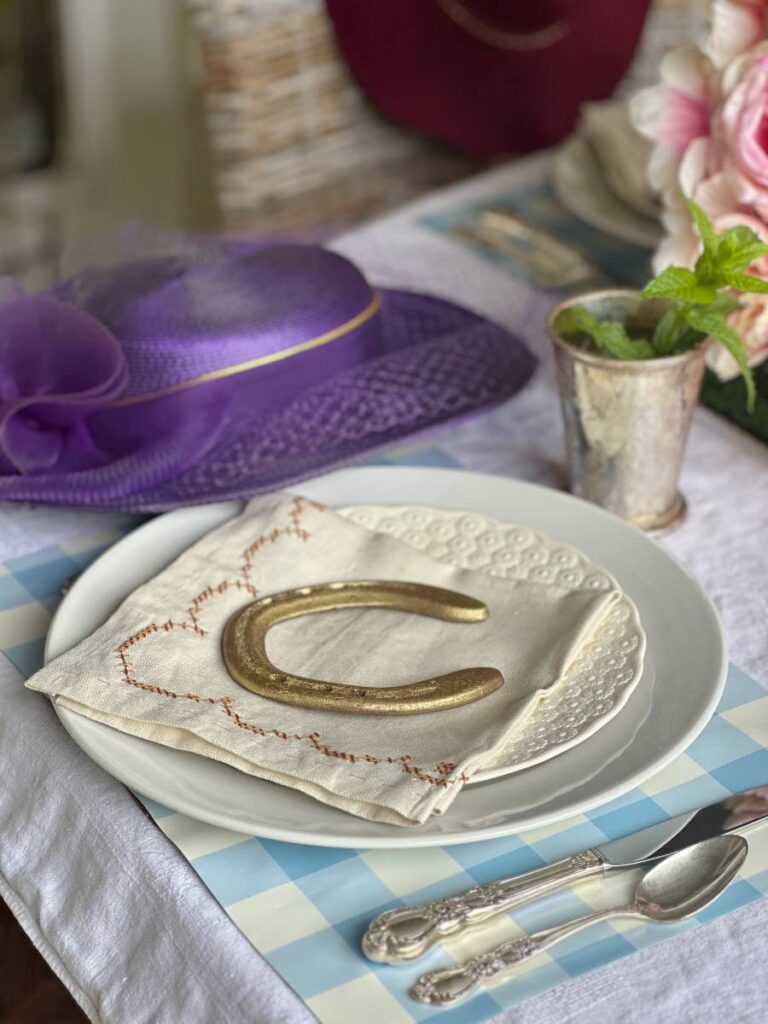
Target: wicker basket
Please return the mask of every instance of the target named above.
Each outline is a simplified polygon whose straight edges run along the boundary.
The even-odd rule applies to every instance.
[[[332,27],[321,0],[187,0],[203,51],[208,129],[215,160],[217,197],[226,228],[276,230],[326,223],[354,222],[482,167],[481,163],[434,144],[386,121],[372,109],[352,80],[335,46]]]

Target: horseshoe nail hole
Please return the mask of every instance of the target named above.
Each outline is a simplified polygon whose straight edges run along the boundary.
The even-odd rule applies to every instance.
[[[329,590],[335,591],[343,589],[347,585],[343,582],[335,582],[328,585]]]

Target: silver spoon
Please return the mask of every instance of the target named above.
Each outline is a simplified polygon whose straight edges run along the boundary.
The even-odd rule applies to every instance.
[[[748,844],[742,836],[731,834],[705,840],[670,855],[650,868],[637,883],[631,903],[580,918],[562,925],[503,943],[490,951],[452,967],[435,970],[422,975],[411,990],[412,996],[422,1002],[444,1007],[453,1005],[468,996],[506,970],[534,956],[558,942],[592,925],[617,917],[636,917],[655,922],[674,923],[693,916],[714,901],[734,879],[747,856]]]

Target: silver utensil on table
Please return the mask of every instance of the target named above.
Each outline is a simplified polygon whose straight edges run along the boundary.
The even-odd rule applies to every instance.
[[[454,237],[484,247],[526,270],[537,287],[560,289],[579,286],[606,284],[606,278],[576,247],[564,241],[546,229],[529,221],[504,206],[491,206],[481,210],[471,222],[458,225],[453,231]]]
[[[531,872],[475,887],[461,894],[436,900],[428,904],[391,910],[379,915],[370,925],[363,939],[362,948],[368,958],[377,962],[404,963],[419,957],[439,941],[481,924],[494,916],[598,874],[640,867],[701,840],[731,832],[757,823],[768,816],[768,786],[749,790],[614,841],[606,843]]]
[[[675,923],[695,915],[715,900],[733,880],[744,862],[748,849],[747,841],[739,834],[714,837],[672,854],[653,864],[636,884],[632,900],[628,904],[585,916],[558,926],[505,942],[490,950],[455,966],[431,971],[421,976],[411,990],[411,995],[421,1002],[444,1007],[451,1006],[469,996],[504,972],[584,929],[616,917],[633,917],[659,923]]]

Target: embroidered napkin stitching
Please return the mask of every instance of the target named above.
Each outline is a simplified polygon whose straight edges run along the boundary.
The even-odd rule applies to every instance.
[[[370,754],[358,754],[337,750],[323,742],[320,732],[306,734],[290,733],[277,729],[267,729],[249,722],[234,710],[232,697],[205,697],[191,692],[181,693],[135,679],[128,651],[139,642],[161,631],[170,632],[176,629],[192,630],[197,636],[204,637],[209,633],[199,624],[198,615],[209,601],[233,588],[245,591],[255,598],[259,592],[250,579],[254,559],[261,549],[288,537],[296,537],[306,542],[312,535],[300,525],[306,507],[312,507],[324,512],[325,507],[296,495],[293,500],[289,514],[289,526],[272,529],[269,534],[260,535],[244,550],[237,579],[223,581],[215,586],[208,586],[192,600],[186,610],[188,619],[184,621],[169,620],[162,624],[150,623],[121,642],[115,650],[119,660],[122,679],[127,685],[163,697],[174,699],[180,698],[219,707],[239,728],[265,738],[272,737],[283,740],[309,743],[319,754],[353,764],[360,760],[373,765],[400,765],[402,771],[415,780],[442,787],[466,782],[469,778],[466,773],[450,777],[457,765],[443,761],[436,765],[433,774],[411,763],[414,755],[387,756],[383,757]]]

